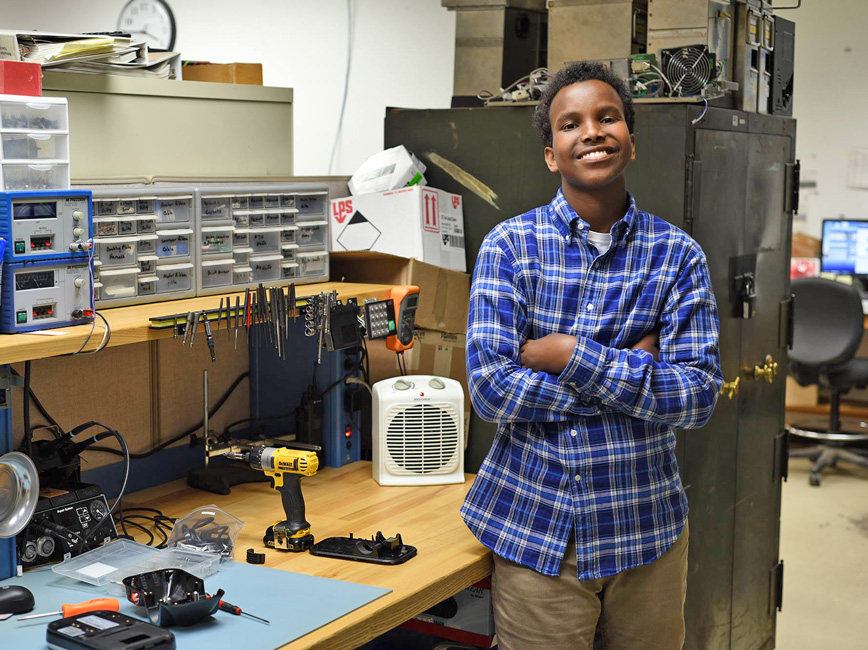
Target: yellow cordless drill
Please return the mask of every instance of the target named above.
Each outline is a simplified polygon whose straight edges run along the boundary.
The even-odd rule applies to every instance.
[[[247,452],[227,454],[229,458],[246,461],[255,470],[263,471],[271,480],[271,487],[280,492],[286,519],[278,522],[268,528],[263,538],[263,542],[267,547],[297,552],[305,551],[313,545],[314,537],[310,532],[310,525],[305,518],[305,506],[300,485],[302,477],[315,475],[318,469],[319,461],[314,450],[267,447],[257,447]]]

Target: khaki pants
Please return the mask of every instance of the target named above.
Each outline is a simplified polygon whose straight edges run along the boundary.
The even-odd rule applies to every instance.
[[[494,617],[500,650],[592,650],[596,633],[604,650],[681,650],[685,633],[683,609],[686,595],[688,531],[686,524],[683,532],[668,551],[653,563],[628,570],[614,576],[596,580],[578,581],[574,538],[570,541],[558,577],[549,577],[495,555],[492,582]]]

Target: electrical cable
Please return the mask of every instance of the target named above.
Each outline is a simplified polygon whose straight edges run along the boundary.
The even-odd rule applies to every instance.
[[[122,435],[115,430],[100,422],[90,421],[83,429],[81,426],[76,428],[82,431],[95,426],[101,427],[116,439],[121,447],[124,458],[123,480],[118,495],[106,516],[105,519],[109,519],[121,506],[123,497],[126,490],[129,475],[130,463],[130,453],[125,440]],[[83,538],[80,548],[84,546],[89,538],[102,526],[98,524]]]
[[[660,77],[664,81],[670,92],[670,95],[674,95],[675,91],[673,89],[672,85],[666,76],[661,69],[654,65],[649,62],[649,67],[653,69]]]
[[[61,431],[64,430],[57,422],[47,411],[31,388],[28,392],[33,403],[37,408],[42,416],[52,425],[56,427]],[[15,377],[22,377],[15,369],[10,367],[10,370]]]
[[[166,440],[145,452],[133,453],[129,454],[132,459],[141,459],[149,457],[155,453],[185,438],[194,434],[204,426],[204,420],[200,420],[197,424],[191,427],[185,431]],[[249,378],[249,372],[246,371],[239,376],[209,411],[209,419],[215,415],[231,396],[244,379]],[[87,449],[90,451],[96,451],[118,455],[122,455],[116,450],[111,448],[94,446]]]
[[[348,87],[350,76],[353,47],[354,19],[353,12],[352,0],[347,0],[347,59],[344,86],[338,123],[328,168],[328,174],[331,176],[338,144],[340,139],[345,112],[348,93]]]
[[[708,102],[706,98],[702,97],[704,103],[704,107],[702,113],[696,118],[691,121],[693,125],[697,124],[698,122],[702,120],[706,113],[708,108]]]

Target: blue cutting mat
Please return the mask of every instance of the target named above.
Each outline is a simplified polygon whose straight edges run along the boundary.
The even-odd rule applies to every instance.
[[[225,590],[224,600],[271,622],[267,625],[246,617],[219,611],[208,621],[190,628],[171,627],[179,650],[211,650],[234,647],[246,650],[274,650],[390,592],[385,589],[235,562],[224,563],[220,571],[205,580],[209,594],[220,588]],[[107,595],[104,589],[58,575],[48,569],[30,571],[22,577],[2,581],[2,585],[19,584],[33,591],[36,604],[33,614],[60,610],[61,603],[75,603]],[[19,650],[46,648],[46,623],[56,618],[48,617],[19,622],[16,615],[0,623],[0,647]],[[133,605],[120,596],[120,612],[148,621],[145,609]]]

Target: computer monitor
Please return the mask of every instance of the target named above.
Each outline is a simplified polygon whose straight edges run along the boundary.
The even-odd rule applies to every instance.
[[[836,219],[828,219],[823,221],[821,260],[821,271],[843,275],[851,275],[868,276],[868,221]]]

